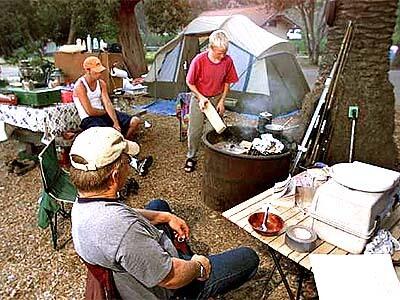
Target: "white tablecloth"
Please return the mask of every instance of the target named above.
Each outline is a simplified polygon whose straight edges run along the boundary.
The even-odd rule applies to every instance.
[[[36,132],[43,132],[42,142],[47,143],[53,139],[56,136],[67,130],[73,130],[79,128],[80,120],[74,103],[70,103],[66,104],[57,104],[45,107],[36,108],[27,106],[19,105],[14,106],[10,105],[0,104],[0,121],[1,121],[14,126],[30,130]]]

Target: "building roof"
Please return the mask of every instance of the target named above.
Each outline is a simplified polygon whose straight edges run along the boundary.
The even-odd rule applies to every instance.
[[[280,19],[285,21],[293,25],[293,27],[298,27],[298,25],[288,18],[285,15],[274,10],[269,10],[263,5],[253,6],[241,7],[226,9],[215,10],[205,11],[200,14],[200,16],[229,16],[239,14],[246,16],[259,26],[262,27],[266,26],[268,22],[274,19]]]

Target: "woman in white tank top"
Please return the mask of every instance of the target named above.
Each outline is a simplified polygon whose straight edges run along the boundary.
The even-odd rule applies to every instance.
[[[132,117],[125,113],[115,110],[108,95],[106,83],[100,79],[102,72],[106,69],[97,57],[89,56],[83,63],[85,74],[77,80],[73,94],[73,100],[77,109],[81,122],[80,127],[84,130],[95,126],[108,127],[112,127],[121,132],[127,139],[132,140],[134,136],[138,133],[141,124],[143,123],[141,119],[137,117]],[[151,156],[140,161],[135,158],[131,158],[131,164],[137,171],[141,175],[145,175],[151,165],[153,160]]]
[[[96,87],[94,91],[91,90],[84,76],[81,76],[77,81],[77,85],[80,81],[85,87],[87,96],[92,107],[99,109],[104,110],[104,107],[101,100],[101,90],[99,80],[96,81]],[[79,116],[81,120],[89,116],[86,111],[83,107],[78,97],[74,95],[73,100],[77,109]]]

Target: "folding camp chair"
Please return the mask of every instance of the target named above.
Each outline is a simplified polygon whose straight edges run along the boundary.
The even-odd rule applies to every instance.
[[[81,258],[85,264],[87,268],[87,275],[85,295],[85,300],[120,300],[121,298],[115,284],[113,276],[112,270],[98,265],[93,265],[87,262]]]
[[[65,170],[61,169],[58,163],[55,141],[54,138],[42,151],[39,155],[39,161],[43,187],[42,195],[39,207],[39,226],[45,228],[50,225],[52,240],[54,248],[57,249],[58,231],[58,217],[60,216],[66,219],[70,219],[70,209],[66,209],[66,204],[75,202],[77,192],[75,187],[70,180],[68,173]],[[69,238],[61,247],[65,245],[71,238]]]
[[[176,117],[178,118],[179,122],[179,139],[181,142],[185,140],[187,136],[187,132],[189,119],[189,110],[191,97],[191,93],[179,93],[177,97],[176,104]]]

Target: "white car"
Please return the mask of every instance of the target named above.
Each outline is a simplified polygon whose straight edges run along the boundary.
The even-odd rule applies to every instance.
[[[286,35],[288,40],[301,40],[302,38],[302,32],[300,28],[292,28],[291,30],[290,28]]]

